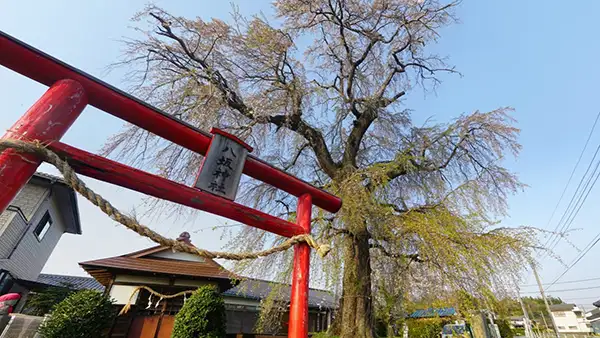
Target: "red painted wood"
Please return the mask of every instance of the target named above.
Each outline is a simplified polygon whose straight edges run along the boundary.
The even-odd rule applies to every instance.
[[[155,315],[153,316],[139,316],[134,318],[128,333],[128,338],[154,338],[158,329],[160,320],[160,315]]]
[[[72,80],[60,80],[50,87],[36,103],[12,126],[2,138],[27,140],[56,141],[60,139],[87,105],[87,98],[83,87],[78,83]],[[42,162],[34,155],[17,153],[9,148],[0,154],[0,212],[4,211],[11,202],[21,188],[25,185],[35,172]]]
[[[309,322],[308,309],[309,278],[310,260],[310,247],[305,243],[300,243],[295,246],[294,251],[294,256],[291,297],[288,338],[304,338],[308,337],[308,326]],[[299,197],[297,209],[297,223],[306,233],[310,233],[312,201],[310,194],[306,194]]]
[[[139,100],[135,99],[123,92],[34,48],[0,31],[0,64],[34,80],[50,86],[58,80],[66,78],[73,79],[82,84],[89,98],[89,104],[193,151],[205,155],[211,139],[210,135],[180,121]],[[331,212],[337,212],[341,207],[341,199],[328,193],[284,172],[257,158],[249,156],[244,169],[244,173],[250,176],[296,196],[300,196],[307,193],[311,195],[315,205]]]
[[[161,319],[160,325],[157,333],[155,338],[171,338],[173,329],[174,328],[175,316],[169,315],[164,315]]]
[[[80,174],[118,185],[159,198],[167,200],[221,216],[264,230],[287,237],[305,233],[305,228],[301,226],[259,211],[214,195],[169,180],[119,163],[59,142],[49,145],[49,149],[69,158],[69,164]]]

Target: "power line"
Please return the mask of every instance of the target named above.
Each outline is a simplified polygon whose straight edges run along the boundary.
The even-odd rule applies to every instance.
[[[596,300],[600,299],[600,296],[596,296],[598,297],[582,297],[568,298],[558,297],[562,300],[570,300],[568,301],[575,300],[583,300],[592,299]]]
[[[574,260],[567,269],[550,284],[546,289],[550,288],[551,287],[561,278],[583,258],[599,241],[600,243],[600,233],[598,233],[598,235],[592,239],[584,249],[584,250],[579,256],[579,257]]]
[[[577,210],[574,206],[567,218],[563,227],[564,231],[570,228],[573,221],[578,214],[585,201],[586,201],[589,194],[596,183],[600,174],[596,175],[597,172],[600,165],[600,159],[596,164],[594,170],[590,176],[589,176],[587,181],[575,205],[577,205]],[[596,176],[590,187],[591,179],[595,174]],[[588,189],[586,193],[582,200],[583,193]],[[597,153],[600,148],[600,144],[597,150]],[[589,190],[588,188],[589,185]]]
[[[566,281],[554,283],[555,284],[567,284],[583,282],[600,280],[600,277],[596,277],[598,278],[593,278],[577,280]],[[537,286],[537,284],[531,284],[527,285],[521,285],[521,287],[530,287]],[[542,285],[548,285],[551,283],[545,283]]]
[[[600,286],[596,286],[592,287],[580,288],[567,289],[555,290],[551,290],[551,292],[563,292],[576,291],[587,290],[596,289],[600,289]],[[530,294],[539,293],[539,291],[532,291],[530,292],[521,292],[524,293]]]
[[[554,239],[550,245],[553,246],[548,250],[552,250],[558,243],[560,238],[558,234],[568,230],[572,222],[577,215],[598,178],[597,172],[600,165],[600,161],[596,162],[593,172],[588,176],[587,175],[595,160],[600,150],[600,144],[599,144],[591,160],[574,193],[557,226],[558,231],[555,230]],[[595,174],[596,177],[590,188],[590,183]],[[585,184],[582,190],[580,192],[579,190],[584,182],[585,179]],[[562,227],[559,229],[561,223],[563,223]],[[577,200],[574,205],[575,198]],[[585,197],[582,199],[585,192]]]
[[[572,179],[581,160],[592,136],[597,123],[600,117],[600,111],[596,117],[595,121],[591,129],[587,139],[583,148],[575,165],[565,186],[558,201],[553,210],[545,228],[548,228],[563,198]],[[551,235],[544,245],[544,248],[552,238]],[[555,233],[561,223],[560,222],[556,226]]]
[[[557,224],[553,234],[549,238],[544,245],[550,252],[558,244],[560,239],[559,234],[564,232],[569,229],[586,201],[591,191],[594,187],[600,177],[598,170],[600,166],[600,159],[596,162],[592,173],[588,176],[590,169],[593,165],[600,150],[600,144],[599,144],[583,175],[562,216]],[[547,290],[554,285],[584,257],[600,240],[600,232],[584,249],[572,263],[568,266],[566,270],[544,289]],[[581,153],[558,203],[559,205],[567,188],[571,181],[575,171],[579,164],[592,136],[600,116],[600,111],[596,117],[595,121]],[[554,210],[550,219],[554,216]],[[570,290],[559,290],[561,291],[572,291]],[[580,189],[583,183],[583,189]]]

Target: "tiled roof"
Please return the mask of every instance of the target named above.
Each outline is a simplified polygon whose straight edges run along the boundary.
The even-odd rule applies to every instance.
[[[550,305],[550,308],[551,312],[558,311],[571,311],[577,305],[575,304],[553,304],[555,305]]]
[[[233,277],[232,274],[217,264],[203,263],[188,261],[183,261],[147,258],[138,258],[119,256],[121,257],[113,257],[95,260],[79,263],[84,269],[88,270],[95,267],[108,268],[123,270],[128,270],[175,275],[198,277],[207,277],[229,279]]]
[[[70,289],[79,290],[85,290],[89,289],[94,290],[103,291],[104,287],[93,278],[89,277],[71,276],[64,275],[46,274],[40,274],[37,279],[37,282],[52,286],[61,287],[65,287]]]
[[[187,276],[187,277],[216,279],[222,282],[226,285],[230,286],[230,280],[239,277],[224,268],[212,259],[205,258],[201,261],[195,261],[172,259],[168,259],[152,256],[155,254],[167,251],[172,249],[167,247],[155,246],[146,249],[129,253],[124,255],[83,262],[79,263],[82,268],[102,284],[106,286],[110,281],[110,277],[114,272],[125,271],[156,274]]]
[[[277,285],[282,286],[281,290],[277,290],[274,292],[279,292],[276,296],[278,300],[289,301],[290,297],[290,285],[275,283],[269,281],[254,279],[245,279],[240,282],[240,284],[233,288],[228,290],[223,293],[224,296],[236,297],[260,300],[266,298],[273,290]],[[337,302],[331,293],[327,291],[315,289],[310,289],[308,302],[310,307],[334,308],[337,306]]]
[[[42,172],[35,172],[34,175],[35,176],[52,181],[58,182],[66,185],[67,184],[65,180],[61,177],[49,174]]]
[[[432,308],[421,310],[417,310],[413,312],[413,313],[408,316],[411,318],[420,318],[443,317],[448,317],[453,316],[457,314],[456,310],[452,307],[447,307],[449,308]]]
[[[594,309],[589,312],[589,316],[586,317],[586,319],[592,321],[592,320],[595,321],[599,319],[600,319],[600,309],[596,308],[597,309]]]

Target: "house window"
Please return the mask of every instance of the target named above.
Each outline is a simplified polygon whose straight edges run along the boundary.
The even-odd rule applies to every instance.
[[[559,331],[560,330],[564,330],[566,328],[563,326],[558,326]]]
[[[554,316],[557,317],[566,317],[566,313],[564,312],[553,312]]]
[[[577,330],[577,326],[569,326],[569,329],[572,330]]]
[[[39,242],[40,241],[44,238],[44,237],[50,228],[52,224],[52,220],[49,214],[49,212],[46,212],[36,227],[34,231],[34,233]]]

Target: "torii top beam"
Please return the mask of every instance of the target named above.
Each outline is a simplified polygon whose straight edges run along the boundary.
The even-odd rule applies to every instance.
[[[53,57],[1,31],[0,33],[0,64],[12,70],[38,82],[49,86],[62,79],[71,79],[80,83],[84,88],[91,105],[195,152],[205,155],[211,140],[211,135],[169,115],[162,111],[104,82]],[[248,156],[243,172],[247,175],[264,182],[298,197],[307,194],[311,195],[313,204],[329,212],[337,212],[341,207],[342,203],[341,199],[302,180],[290,175],[275,167],[253,156]]]

